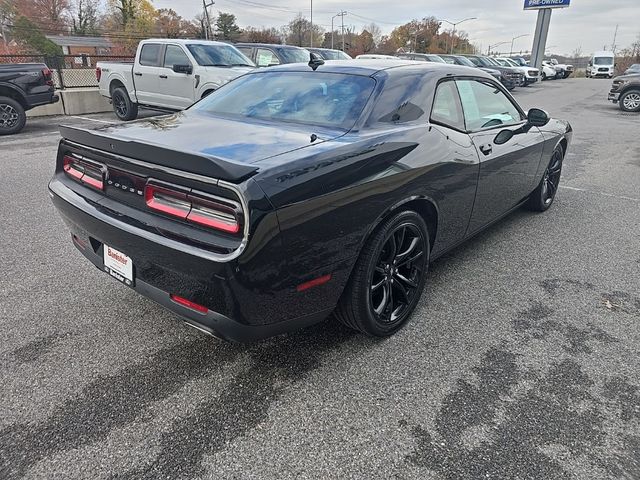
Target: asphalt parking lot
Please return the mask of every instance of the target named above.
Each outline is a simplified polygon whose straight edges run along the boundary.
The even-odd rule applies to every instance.
[[[0,478],[366,478],[475,479],[483,478],[574,479],[640,479],[640,115],[625,114],[605,100],[610,81],[568,79],[516,90],[515,97],[527,108],[535,105],[571,122],[575,131],[555,205],[545,215],[519,211],[432,265],[425,294],[411,323],[393,338],[381,341],[355,335],[331,321],[306,330],[251,345],[224,344],[188,329],[174,316],[93,268],[74,248],[67,231],[48,199],[46,186],[53,170],[59,122],[89,125],[112,120],[112,115],[31,120],[21,135],[0,139],[0,272]]]

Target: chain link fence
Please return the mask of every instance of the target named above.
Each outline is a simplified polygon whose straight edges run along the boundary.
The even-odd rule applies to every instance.
[[[97,63],[105,61],[133,62],[134,56],[83,55],[76,55],[47,56],[37,55],[0,55],[0,64],[41,63],[45,64],[51,70],[54,83],[57,89],[65,89],[89,87],[97,87],[98,83],[96,78],[95,69]]]

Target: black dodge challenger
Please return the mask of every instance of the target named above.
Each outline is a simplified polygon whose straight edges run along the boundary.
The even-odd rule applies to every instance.
[[[475,68],[406,61],[354,61],[326,62],[314,59],[308,64],[294,64],[262,70],[240,77],[181,113],[119,125],[108,125],[91,130],[63,127],[55,174],[49,186],[52,200],[71,230],[74,245],[99,269],[183,317],[188,325],[225,340],[251,341],[319,322],[332,313],[349,327],[373,336],[390,336],[407,321],[423,292],[429,262],[523,204],[535,211],[546,211],[554,201],[572,131],[568,122],[550,119],[544,111],[532,108],[527,114],[495,79]]]

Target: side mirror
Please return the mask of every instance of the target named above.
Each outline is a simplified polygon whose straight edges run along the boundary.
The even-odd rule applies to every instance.
[[[528,111],[527,118],[528,123],[533,126],[539,127],[543,127],[549,123],[550,119],[549,115],[544,110],[533,108]]]
[[[174,64],[173,67],[173,71],[177,73],[180,73],[189,75],[193,73],[193,69],[192,65],[188,64]]]
[[[516,133],[512,130],[506,129],[499,132],[494,139],[493,143],[497,145],[501,145],[506,143],[512,139]]]

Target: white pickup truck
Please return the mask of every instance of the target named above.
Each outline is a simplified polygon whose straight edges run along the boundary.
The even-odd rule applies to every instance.
[[[137,118],[139,106],[172,111],[185,109],[194,103],[231,80],[248,72],[255,68],[254,63],[232,45],[220,42],[199,40],[149,39],[139,43],[134,63],[114,62],[97,62],[96,74],[101,95],[111,99],[115,114],[122,120],[131,120]]]

